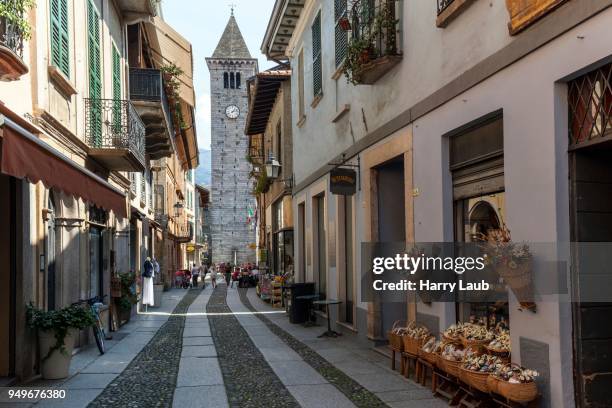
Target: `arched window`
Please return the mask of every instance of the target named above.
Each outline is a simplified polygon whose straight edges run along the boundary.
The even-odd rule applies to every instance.
[[[223,76],[224,80],[224,87],[225,89],[229,88],[229,76],[228,72],[224,72]]]
[[[236,73],[236,89],[240,89],[241,85],[241,75],[240,73]]]
[[[235,76],[234,72],[231,72],[230,75],[230,87],[231,89],[235,89]]]

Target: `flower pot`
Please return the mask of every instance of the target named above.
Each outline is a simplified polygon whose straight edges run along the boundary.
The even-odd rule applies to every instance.
[[[122,325],[125,324],[126,324],[130,321],[132,309],[131,308],[129,309],[119,308],[120,312],[119,313],[120,316],[119,317]]]
[[[55,335],[55,331],[50,330],[46,331],[39,331],[39,345],[41,360],[41,374],[44,379],[60,379],[67,378],[69,374],[69,369],[73,351],[75,340],[79,332],[77,329],[69,329],[64,341],[64,351],[59,350],[54,350],[49,357],[45,359],[49,352],[55,345],[57,341]]]

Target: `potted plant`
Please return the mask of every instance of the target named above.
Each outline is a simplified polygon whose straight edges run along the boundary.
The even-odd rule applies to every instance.
[[[46,311],[35,308],[31,303],[26,309],[27,323],[29,327],[38,331],[39,345],[41,360],[41,374],[44,379],[60,379],[68,377],[70,363],[75,340],[79,330],[87,328],[95,324],[95,317],[89,309],[81,306],[72,306],[58,310]]]
[[[133,272],[118,274],[121,282],[121,296],[118,300],[118,306],[120,314],[119,317],[120,321],[127,323],[130,319],[133,305],[137,303],[136,288],[135,290],[136,277]]]

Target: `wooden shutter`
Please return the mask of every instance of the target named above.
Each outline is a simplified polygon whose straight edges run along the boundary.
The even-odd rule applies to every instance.
[[[115,138],[120,137],[122,132],[122,105],[121,98],[122,100],[121,85],[121,56],[115,45],[113,45],[112,52],[112,81],[113,97],[114,101],[113,106],[113,123]]]
[[[509,30],[512,35],[516,34],[530,25],[568,0],[507,0],[506,3],[510,16]]]
[[[50,5],[50,18],[51,54],[51,63],[58,68],[66,77],[70,77],[70,61],[68,11],[68,0],[51,0]]]
[[[315,97],[322,93],[322,72],[321,49],[322,45],[321,40],[321,12],[319,12],[313,23],[312,28],[312,37],[313,59],[313,93]]]
[[[347,51],[348,47],[348,33],[342,27],[339,23],[341,19],[347,18],[347,0],[335,0],[335,62],[337,69],[342,64],[346,56]]]
[[[88,60],[89,80],[89,98],[91,99],[90,118],[91,133],[93,137],[93,141],[94,145],[99,147],[102,143],[102,105],[101,56],[100,38],[99,15],[92,1],[88,1],[87,17],[88,21],[88,48],[89,56]]]

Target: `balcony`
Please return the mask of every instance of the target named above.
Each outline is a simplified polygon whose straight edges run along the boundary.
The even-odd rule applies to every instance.
[[[27,20],[23,17],[19,17],[19,10],[23,10],[24,6],[23,0],[2,0],[3,15],[0,16],[0,81],[15,81],[28,72],[28,68],[22,59],[23,55],[23,42],[29,31]]]
[[[157,160],[166,157],[171,157],[173,150],[173,131],[174,127],[163,83],[161,70],[153,69],[130,68],[130,98],[143,121],[146,128],[146,151],[152,160]]]
[[[89,155],[98,161],[110,170],[118,171],[141,172],[145,171],[145,153],[144,149],[145,129],[144,125],[130,101],[121,100],[93,99],[85,98],[85,115],[86,119],[85,134],[85,140],[89,147]]]
[[[176,224],[175,229],[175,241],[178,243],[187,243],[193,241],[193,230],[191,224],[187,223],[182,223],[180,224]]]
[[[344,72],[353,84],[373,84],[387,73],[402,60],[400,41],[400,21],[398,17],[400,13],[399,0],[355,0],[352,4],[348,19],[339,25],[350,28],[351,32],[344,68]]]

